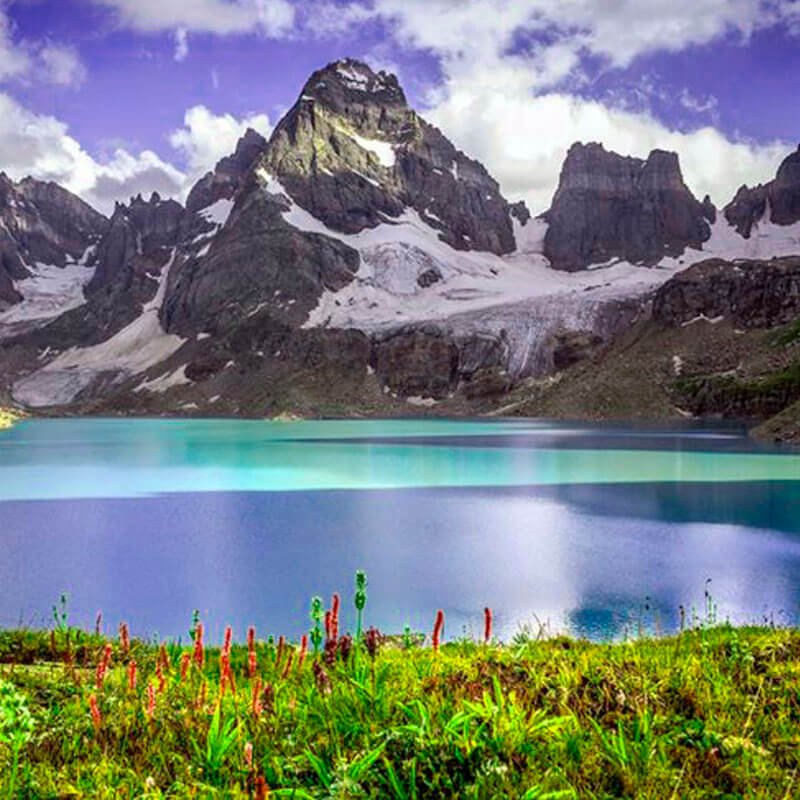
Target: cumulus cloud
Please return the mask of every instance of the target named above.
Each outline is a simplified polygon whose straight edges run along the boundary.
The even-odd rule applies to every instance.
[[[60,86],[78,87],[84,82],[87,76],[87,71],[76,48],[68,45],[51,43],[47,43],[39,49],[38,56],[47,81]]]
[[[166,195],[176,195],[182,191],[186,177],[184,173],[148,149],[134,155],[123,149],[117,149],[109,159],[101,162],[92,157],[69,132],[65,123],[51,116],[35,114],[4,93],[0,93],[0,162],[11,177],[18,180],[29,174],[41,180],[53,180],[81,196],[101,211],[107,212],[112,209],[115,200],[128,198],[141,191],[159,190]]]
[[[86,78],[86,69],[76,48],[64,44],[47,41],[17,41],[13,34],[13,26],[0,0],[0,81],[4,82],[36,79],[45,82],[62,86],[78,87]]]
[[[172,146],[182,154],[190,178],[197,178],[213,167],[218,160],[233,152],[238,140],[251,127],[266,137],[271,133],[272,126],[266,114],[252,114],[239,119],[228,113],[217,115],[204,106],[198,105],[187,110],[184,116],[184,125],[170,134],[169,140]]]
[[[533,95],[524,81],[508,81],[503,89],[489,81],[462,80],[449,84],[447,96],[425,114],[464,150],[482,161],[500,182],[507,197],[523,197],[535,214],[549,207],[567,149],[575,141],[598,141],[619,153],[645,157],[655,147],[679,152],[685,180],[699,198],[708,193],[718,205],[726,204],[741,184],[762,182],[774,175],[780,160],[790,152],[786,143],[757,144],[732,141],[710,125],[691,132],[672,131],[647,112],[633,112],[558,92]]]
[[[144,32],[152,33],[182,29],[189,32],[225,35],[255,31],[270,36],[283,36],[291,30],[295,19],[294,6],[287,0],[90,0],[96,5],[105,7],[114,11],[120,25]]]

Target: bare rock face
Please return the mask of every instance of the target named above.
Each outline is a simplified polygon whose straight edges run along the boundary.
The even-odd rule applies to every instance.
[[[744,328],[766,328],[791,322],[800,317],[800,256],[766,261],[738,261],[734,264],[720,259],[713,259],[699,263],[673,277],[656,292],[653,303],[653,317],[660,322],[674,326],[684,324],[700,317],[711,319],[725,317]]]
[[[376,73],[361,62],[348,59],[333,63],[314,73],[304,87],[300,98],[274,131],[262,162],[264,169],[279,180],[295,201],[332,229],[352,234],[398,216],[409,206],[441,233],[441,238],[459,250],[479,249],[501,254],[513,251],[514,242],[509,205],[500,193],[499,186],[480,163],[459,152],[440,131],[422,119],[407,104],[406,97],[395,76],[382,72]]]
[[[240,189],[254,163],[264,151],[267,141],[262,135],[249,128],[239,141],[233,154],[220,160],[213,171],[209,172],[194,185],[187,199],[186,210],[190,213],[195,213],[211,205],[221,199],[233,199]]]
[[[89,249],[107,229],[108,220],[74,195],[56,184],[27,178],[16,183],[3,173],[0,176],[0,304],[13,304],[22,299],[12,283],[30,276],[30,269],[38,263],[63,267],[68,263],[76,263],[84,257],[87,264],[92,264]]]
[[[570,271],[581,270],[592,264],[618,259],[647,265],[656,263],[665,256],[680,256],[688,246],[699,249],[710,236],[709,220],[715,215],[710,200],[700,204],[684,184],[676,153],[654,150],[646,161],[606,151],[600,144],[578,144],[570,148],[562,170],[559,185],[551,207],[545,216],[549,224],[545,239],[545,253],[554,268]]]
[[[750,237],[754,225],[763,220],[784,226],[800,222],[800,145],[798,150],[787,157],[779,167],[776,178],[772,181],[752,188],[745,186],[741,187],[731,203],[724,209],[725,217],[731,225],[735,226],[738,232],[746,238]]]
[[[457,336],[442,326],[430,323],[420,326],[409,326],[373,337],[371,363],[379,380],[391,393],[403,398],[414,397],[437,399],[445,398],[461,386],[469,397],[487,396],[507,389],[511,381],[505,371],[509,360],[508,344],[502,336],[474,334],[466,336]]]

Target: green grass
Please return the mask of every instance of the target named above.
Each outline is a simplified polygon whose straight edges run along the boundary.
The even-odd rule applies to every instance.
[[[248,677],[248,649],[234,644],[230,660],[236,688],[220,697],[220,651],[206,651],[204,667],[193,665],[182,679],[179,662],[192,649],[171,644],[164,649],[163,688],[156,673],[159,648],[135,640],[126,655],[119,640],[112,640],[111,664],[102,689],[96,687],[95,670],[107,642],[103,638],[61,626],[52,632],[0,631],[0,679],[17,697],[16,711],[0,708],[0,730],[12,730],[21,705],[29,710],[34,726],[19,748],[15,790],[10,788],[13,748],[0,737],[0,795],[24,798],[255,797],[258,778],[265,779],[271,797],[322,798],[784,798],[800,797],[800,632],[794,629],[703,627],[673,637],[600,645],[562,638],[539,641],[521,638],[507,645],[451,642],[435,652],[411,635],[383,641],[374,659],[364,648],[355,648],[347,660],[316,661],[311,652],[300,670],[296,647],[288,673],[273,643],[256,641],[257,678]],[[138,664],[137,688],[128,688],[126,666],[132,657]],[[261,681],[262,712],[253,714],[252,697],[256,680]],[[95,726],[88,702],[94,694],[102,720]],[[154,686],[155,712],[148,716],[148,686]],[[249,742],[252,747],[252,766],[245,761]]]

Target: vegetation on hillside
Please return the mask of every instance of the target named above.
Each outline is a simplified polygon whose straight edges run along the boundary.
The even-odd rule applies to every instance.
[[[491,612],[486,609],[484,640],[444,642],[444,616],[439,611],[430,638],[412,634],[384,638],[375,628],[362,629],[367,584],[361,577],[355,595],[357,622],[353,635],[340,633],[338,596],[326,613],[319,597],[312,602],[310,633],[298,644],[259,638],[251,628],[244,644],[234,644],[228,628],[222,648],[207,648],[201,621],[194,619],[189,645],[132,641],[124,624],[114,639],[68,627],[66,613],[56,611],[53,631],[0,631],[0,796],[19,798],[249,797],[262,798],[589,798],[640,797],[791,798],[800,790],[800,631],[698,624],[673,637],[604,644],[521,634],[506,645],[493,640]]]

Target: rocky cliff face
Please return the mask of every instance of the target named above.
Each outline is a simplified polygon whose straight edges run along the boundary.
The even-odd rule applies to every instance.
[[[800,145],[798,150],[787,157],[780,166],[774,180],[753,188],[742,186],[731,203],[724,209],[725,217],[744,238],[749,238],[755,225],[763,220],[781,226],[788,226],[800,221]]]
[[[646,161],[606,151],[600,144],[575,144],[569,150],[552,205],[545,218],[549,224],[544,243],[544,252],[554,268],[571,271],[616,259],[647,265],[656,263],[666,256],[679,256],[688,247],[699,249],[710,236],[709,222],[714,219],[715,213],[710,201],[699,203],[684,184],[676,153],[654,150]]]
[[[21,302],[22,296],[14,287],[14,282],[31,276],[33,269],[40,264],[62,267],[81,260],[87,264],[93,263],[89,248],[97,242],[108,227],[108,220],[74,195],[53,182],[43,182],[28,178],[16,183],[2,173],[0,177],[0,306]]]
[[[263,169],[279,180],[297,203],[337,232],[354,233],[373,227],[411,207],[440,232],[441,239],[459,250],[483,250],[501,254],[515,249],[509,205],[501,195],[499,186],[482,165],[457,150],[443,134],[411,110],[395,77],[384,72],[374,73],[366,64],[344,59],[314,73],[302,90],[300,98],[274,131],[262,162]]]
[[[759,261],[738,261],[734,264],[720,259],[712,259],[697,264],[673,277],[656,292],[653,303],[653,316],[655,320],[674,326],[686,324],[700,319],[713,320],[729,319],[741,328],[768,328],[789,323],[800,317],[800,257]]]

